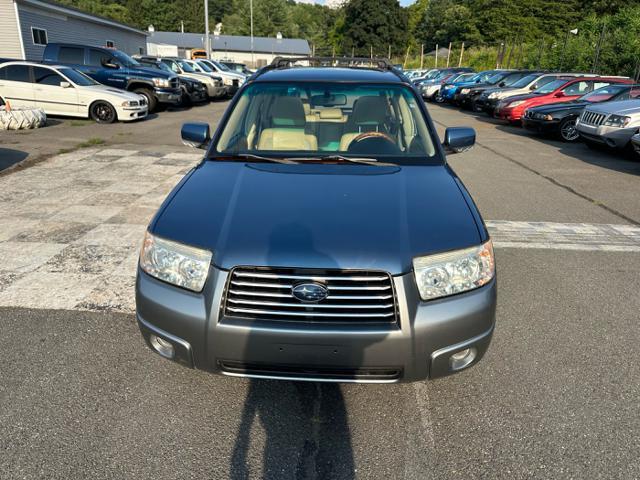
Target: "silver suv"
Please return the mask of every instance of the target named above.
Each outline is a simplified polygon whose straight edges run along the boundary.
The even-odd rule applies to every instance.
[[[640,129],[640,100],[635,99],[623,101],[599,104],[586,108],[577,121],[576,127],[581,137],[589,144],[603,144],[613,148],[621,148],[629,147],[631,138]]]

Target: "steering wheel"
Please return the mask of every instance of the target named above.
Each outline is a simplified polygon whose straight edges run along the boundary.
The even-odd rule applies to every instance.
[[[396,154],[400,151],[394,139],[389,135],[385,133],[372,131],[373,132],[364,132],[355,137],[348,146],[348,152],[351,153],[367,154],[369,153]]]

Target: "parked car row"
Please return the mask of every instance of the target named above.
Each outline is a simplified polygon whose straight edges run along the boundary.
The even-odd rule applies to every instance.
[[[49,115],[57,115],[90,118],[100,123],[111,123],[115,121],[131,121],[146,117],[148,113],[172,106],[184,106],[231,97],[247,79],[246,75],[217,62],[205,59],[190,60],[173,57],[130,56],[115,49],[73,44],[49,43],[45,49],[42,62],[0,60],[0,105],[5,103],[42,108]]]
[[[422,77],[414,77],[413,81],[425,100],[444,102],[503,120],[513,125],[521,125],[529,131],[540,134],[554,135],[567,142],[583,141],[591,147],[599,146],[640,151],[640,87],[627,77],[605,76],[587,73],[566,73],[524,70],[492,70],[471,74],[461,69],[442,69],[429,71]]]

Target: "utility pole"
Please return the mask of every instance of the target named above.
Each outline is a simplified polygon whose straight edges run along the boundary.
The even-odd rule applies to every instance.
[[[446,65],[447,69],[449,67],[450,57],[452,47],[452,43],[450,41],[449,43],[447,57],[447,61]]]
[[[250,42],[251,50],[252,68],[255,68],[254,47],[254,32],[253,11],[253,0],[250,0]]]
[[[435,49],[435,68],[437,68],[438,64],[438,52],[439,46],[440,45],[436,44]]]
[[[459,60],[458,67],[461,67],[462,65],[463,57],[465,46],[465,42],[462,42],[460,55]]]
[[[205,44],[206,58],[210,60],[211,51],[211,47],[209,27],[208,3],[208,0],[204,0],[204,4],[205,26]]]
[[[407,49],[404,62],[403,65],[403,69],[406,69],[407,64],[408,60],[408,58],[410,50],[410,44],[407,48]]]
[[[391,62],[391,46],[389,43],[388,50],[388,58]]]
[[[373,59],[373,48],[371,44],[370,47],[370,58]]]
[[[421,50],[420,65],[420,69],[423,69],[424,63],[424,44],[421,44]]]
[[[601,33],[599,39],[597,43],[594,59],[594,61],[591,73],[597,73],[597,71],[599,59],[602,43],[606,32],[606,23],[603,22],[603,25]]]

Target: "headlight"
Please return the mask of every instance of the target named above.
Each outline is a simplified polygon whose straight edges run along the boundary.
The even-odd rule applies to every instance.
[[[423,300],[430,300],[471,290],[486,284],[492,280],[495,274],[495,264],[491,239],[484,244],[476,247],[450,252],[415,258],[413,262],[414,273],[420,295]]]
[[[509,103],[508,107],[516,107],[525,103],[525,101],[523,100],[519,101],[517,101],[510,103]]]
[[[197,292],[202,291],[207,278],[212,256],[210,251],[184,245],[179,243],[156,237],[146,232],[140,256],[140,267],[146,273],[162,281]]]
[[[225,85],[233,85],[233,80],[230,78],[224,78],[223,80]]]
[[[604,125],[608,126],[621,127],[619,128],[626,127],[630,123],[631,117],[613,114],[608,117],[604,123]]]
[[[552,115],[546,114],[537,113],[532,116],[535,118],[541,120],[548,121],[552,121],[553,119]]]
[[[164,78],[153,78],[152,80],[155,86],[161,88],[166,88],[170,87],[170,82],[168,79]]]
[[[122,108],[123,107],[127,107],[138,106],[139,102],[137,101],[125,101],[121,103]]]
[[[498,98],[498,92],[493,92],[489,94],[488,97],[490,99]]]
[[[470,89],[468,88],[463,88],[460,93],[463,94],[468,94],[470,91]]]

